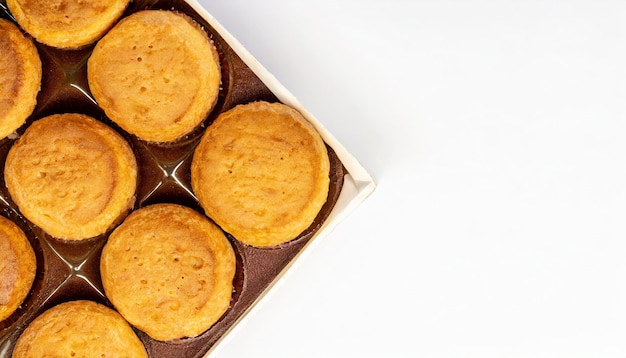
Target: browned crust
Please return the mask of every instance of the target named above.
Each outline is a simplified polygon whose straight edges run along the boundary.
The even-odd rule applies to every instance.
[[[130,0],[85,0],[81,1],[59,0],[7,0],[7,6],[21,27],[39,41],[50,46],[61,48],[78,48],[92,43],[102,36],[122,15]]]
[[[2,321],[10,316],[21,305],[28,295],[32,286],[36,272],[36,258],[33,249],[23,231],[13,222],[5,218],[0,216],[0,321]]]
[[[112,129],[97,120],[83,114],[60,114],[43,118],[33,123],[9,151],[4,172],[6,185],[12,198],[24,216],[54,237],[70,240],[86,239],[105,233],[134,203],[137,180],[137,164],[134,154],[126,141]]]
[[[125,130],[141,139],[152,142],[171,142],[192,131],[204,120],[217,101],[221,80],[219,57],[216,49],[206,33],[188,16],[171,11],[155,10],[146,10],[135,13],[119,22],[96,46],[88,62],[88,79],[91,92],[100,106],[110,118]]]
[[[125,320],[115,311],[103,305],[89,301],[80,300],[63,303],[48,310],[34,320],[23,333],[17,341],[12,356],[24,358],[59,357],[148,357],[145,347]]]
[[[227,310],[231,300],[236,263],[233,248],[221,230],[205,217],[192,209],[175,204],[156,204],[135,211],[112,233],[102,252],[100,267],[103,285],[108,298],[118,310],[129,322],[155,339],[161,341],[197,336],[211,327]]]
[[[42,65],[37,49],[30,39],[26,38],[16,26],[7,20],[0,19],[0,139],[8,136],[20,128],[33,111],[37,102],[37,95],[41,87]]]
[[[255,102],[245,105],[240,105],[220,115],[207,130],[195,152],[192,165],[192,187],[206,214],[226,231],[242,242],[257,247],[274,246],[294,239],[313,222],[327,198],[329,183],[329,161],[325,145],[315,129],[298,111],[279,103]]]

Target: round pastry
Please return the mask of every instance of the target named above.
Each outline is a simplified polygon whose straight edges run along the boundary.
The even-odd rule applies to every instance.
[[[8,136],[22,126],[28,117],[32,114],[37,102],[37,96],[41,86],[42,70],[42,64],[36,48],[30,39],[26,38],[16,26],[7,20],[0,19],[0,139]]]
[[[327,198],[329,187],[329,160],[325,145],[315,128],[297,111],[281,103],[255,102],[244,105],[240,105],[220,115],[207,129],[195,151],[191,169],[192,187],[205,213],[227,232],[246,244],[259,247],[273,246],[292,240],[311,225]]]
[[[36,272],[36,258],[33,249],[23,231],[13,222],[5,218],[0,216],[0,322],[9,317],[23,302],[28,295],[32,286]]]
[[[128,132],[144,140],[154,142],[171,142],[190,132],[204,120],[217,101],[221,79],[219,60],[216,48],[209,39],[207,33],[188,16],[171,11],[157,10],[146,10],[135,13],[120,21],[96,46],[88,62],[88,81],[92,94],[107,116]]]
[[[100,265],[103,287],[108,298],[127,321],[153,338],[163,341],[196,336],[210,328],[229,308],[232,295],[236,261],[233,248],[223,232],[206,217],[189,208],[175,204],[155,204],[135,211],[111,234],[103,250]]]
[[[115,311],[103,305],[90,301],[81,300],[62,303],[44,312],[31,323],[17,340],[12,357],[28,358],[53,357],[148,357],[146,350],[142,343],[128,323]]]
[[[39,41],[50,46],[60,48],[78,48],[93,43],[105,33],[121,16],[125,10],[130,0],[39,0],[6,0],[7,6],[19,25]]]
[[[69,240],[80,240],[103,234],[123,216],[134,204],[137,181],[137,163],[133,152],[127,142],[114,130],[93,118],[80,114],[60,114],[39,119],[31,125],[9,151],[6,161],[4,173],[6,185],[11,197],[25,217],[54,237]]]

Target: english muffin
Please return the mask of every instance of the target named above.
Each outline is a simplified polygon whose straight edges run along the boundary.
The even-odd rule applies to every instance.
[[[204,120],[217,101],[221,79],[219,57],[216,49],[205,31],[188,16],[171,11],[157,10],[145,10],[133,14],[122,20],[106,35],[98,43],[88,61],[88,80],[90,89],[94,97],[107,116],[128,132],[147,142],[171,142],[190,132]]]
[[[146,350],[142,343],[128,323],[115,311],[103,305],[90,301],[80,300],[62,303],[46,311],[35,319],[26,329],[16,342],[12,356],[16,358],[67,357],[124,357],[131,358],[148,357]]]
[[[118,133],[103,123],[86,115],[70,113],[53,115],[37,120],[30,126],[9,151],[6,161],[4,173],[6,185],[12,199],[26,218],[55,238],[70,240],[80,240],[103,234],[125,214],[134,204],[137,181],[137,163],[131,147]]]
[[[0,19],[0,139],[6,137],[14,132],[25,123],[26,119],[32,114],[37,102],[37,96],[41,86],[42,70],[42,64],[35,45],[12,23],[7,20]]]
[[[20,26],[40,42],[56,48],[78,48],[93,43],[105,33],[122,15],[130,0],[6,0],[7,6]]]
[[[163,341],[196,336],[210,328],[228,309],[231,301],[236,263],[234,250],[222,231],[206,217],[189,208],[175,204],[155,204],[135,211],[111,234],[103,250],[100,265],[103,287],[108,298],[127,321],[153,338]]]
[[[245,105],[240,105],[220,115],[207,129],[194,153],[191,170],[192,187],[199,202],[207,214],[224,230],[246,244],[259,247],[275,246],[292,240],[309,227],[326,201],[329,188],[329,160],[325,144],[315,129],[298,111],[279,103],[255,102]]]
[[[36,258],[33,249],[23,231],[13,222],[5,218],[0,216],[0,322],[9,317],[23,302],[30,292],[36,273]]]

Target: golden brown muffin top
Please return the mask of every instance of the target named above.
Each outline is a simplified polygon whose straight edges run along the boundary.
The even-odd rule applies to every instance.
[[[91,301],[79,300],[60,304],[46,311],[32,322],[17,340],[12,357],[28,358],[55,357],[102,357],[135,358],[148,357],[144,346],[127,322],[115,311],[103,305]]]
[[[122,15],[130,0],[7,0],[7,5],[10,11],[22,28],[23,28],[40,42],[57,48],[78,48],[93,43],[105,33],[118,19]]]
[[[0,139],[5,137],[17,130],[25,121],[35,108],[37,95],[41,85],[42,67],[38,52],[31,40],[25,37],[15,25],[7,20],[0,19]]]
[[[220,115],[208,128],[195,152],[192,164],[192,184],[194,192],[207,215],[226,231],[242,242],[254,246],[273,246],[292,240],[309,227],[327,199],[329,184],[329,160],[325,145],[314,127],[297,111],[280,103],[255,102],[245,105],[240,105]]]
[[[8,219],[0,216],[0,321],[4,320],[12,314],[22,303],[29,293],[36,274],[36,258],[34,252],[23,231],[14,223]]]
[[[60,114],[43,118],[33,123],[8,152],[5,168],[5,181],[11,197],[25,217],[54,237],[70,240],[78,240],[92,237],[105,233],[134,203],[137,180],[137,164],[134,154],[126,141],[112,129],[96,119],[80,114]]]
[[[154,10],[145,10],[133,14],[119,22],[96,46],[88,62],[88,75],[89,85],[95,99],[109,117],[127,131],[146,141],[165,142],[173,141],[193,130],[203,121],[216,102],[219,91],[221,76],[218,53],[205,32],[187,16],[172,11]]]
[[[174,204],[156,204],[134,211],[111,235],[103,250],[101,260],[101,275],[106,295],[117,309],[129,322],[156,340],[167,340],[197,336],[212,326],[228,309],[232,296],[235,259],[233,248],[221,230],[205,217],[192,209]]]

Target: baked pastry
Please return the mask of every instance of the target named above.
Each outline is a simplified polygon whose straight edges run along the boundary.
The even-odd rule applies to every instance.
[[[103,287],[108,298],[127,321],[153,338],[163,341],[196,336],[210,328],[229,308],[232,295],[236,261],[232,246],[221,230],[207,218],[194,210],[177,204],[155,204],[135,211],[111,234],[103,250],[100,265]]]
[[[69,240],[78,240],[93,237],[104,233],[134,205],[137,182],[137,163],[133,152],[127,142],[115,131],[98,120],[82,114],[59,114],[49,116],[36,121],[31,125],[9,151],[4,171],[6,185],[12,199],[26,218],[54,237]]]
[[[115,311],[103,305],[91,301],[79,300],[62,303],[46,311],[35,319],[19,337],[13,351],[12,357],[28,358],[53,357],[122,357],[133,358],[148,357],[146,350],[142,343],[128,323]]]
[[[23,231],[14,223],[8,219],[0,216],[0,322],[9,317],[23,302],[29,294],[36,274],[36,258],[33,249]]]
[[[7,6],[20,26],[40,42],[56,48],[78,48],[93,43],[105,33],[121,16],[125,10],[130,0],[59,0],[55,1],[45,0],[6,0]]]
[[[133,14],[123,19],[106,35],[99,41],[88,61],[88,80],[90,89],[94,97],[107,116],[128,132],[144,140],[154,142],[171,142],[190,132],[204,120],[217,101],[221,79],[219,59],[216,48],[209,39],[207,33],[188,16],[171,11],[157,10],[145,10]]]
[[[7,20],[0,19],[0,139],[6,137],[14,132],[25,123],[26,119],[32,114],[37,102],[37,96],[41,86],[42,70],[42,64],[36,48],[32,41],[24,36],[17,26]]]
[[[192,187],[205,213],[227,232],[246,244],[259,247],[275,246],[294,239],[311,225],[327,198],[329,187],[329,160],[325,145],[315,128],[297,111],[281,103],[254,102],[246,105],[241,105],[221,114],[207,129],[194,153],[191,170]]]

